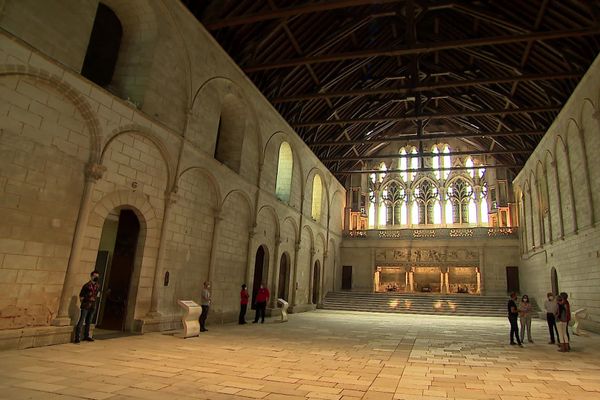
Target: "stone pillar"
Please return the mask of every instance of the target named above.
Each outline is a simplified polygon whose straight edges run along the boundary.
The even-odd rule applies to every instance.
[[[214,219],[213,232],[212,236],[209,269],[209,273],[207,279],[209,282],[213,280],[215,275],[216,261],[217,252],[218,248],[217,243],[219,237],[220,227],[222,219],[220,209],[214,209]]]
[[[380,198],[380,192],[379,188],[374,189],[375,205],[374,210],[375,208],[374,217],[374,227],[375,229],[379,229],[379,218]]]
[[[253,254],[253,250],[254,238],[256,231],[254,228],[249,230],[248,237],[247,255],[246,274],[246,284],[249,288],[253,288],[252,277],[252,273],[253,271],[251,267],[255,254]]]
[[[475,207],[476,211],[476,225],[479,226],[481,225],[481,201],[480,203],[481,195],[481,186],[477,185],[474,188]]]
[[[446,272],[444,274],[444,285],[446,288],[446,293],[450,293],[450,267],[446,268]]]
[[[297,275],[299,252],[301,248],[301,241],[297,241],[295,244],[295,249],[293,267],[293,274],[290,270],[292,279],[291,281],[292,287],[291,293],[290,291],[291,297],[291,303],[292,309],[297,303],[297,292],[298,288]]]
[[[409,272],[409,290],[411,293],[414,292],[414,268],[411,268]]]
[[[323,259],[323,264],[320,272],[319,283],[318,301],[317,304],[321,304],[324,296],[324,287],[325,277],[326,265],[328,257],[328,252],[324,250]]]
[[[481,275],[479,267],[476,267],[476,292],[477,294],[481,294]]]
[[[166,194],[165,199],[162,226],[161,224],[160,238],[156,264],[151,295],[151,305],[150,310],[147,315],[149,317],[158,317],[161,315],[158,311],[159,293],[161,285],[161,278],[165,260],[166,248],[166,231],[172,206],[176,203],[176,196],[177,188],[173,191]]]
[[[446,195],[446,190],[447,189],[443,188],[440,192],[440,196],[441,216],[441,225],[444,226],[446,225],[446,200],[447,202]]]
[[[71,298],[74,294],[74,289],[79,282],[76,282],[77,268],[79,264],[85,231],[87,225],[92,202],[91,198],[94,186],[97,181],[101,179],[106,167],[100,164],[93,163],[87,165],[85,169],[85,181],[72,243],[68,262],[65,274],[65,279],[62,290],[57,317],[52,322],[53,325],[60,326],[67,326],[71,324],[71,320],[69,314],[69,307]],[[80,282],[83,286],[84,282]]]
[[[413,203],[412,196],[412,192],[411,190],[407,190],[406,205],[407,203],[406,212],[406,217],[407,225],[410,226],[414,223],[411,221],[411,217],[412,201]]]
[[[314,282],[314,257],[316,253],[315,247],[311,247],[310,252],[310,258],[309,279],[309,288],[308,299],[307,304],[313,304],[312,301],[312,297]]]
[[[409,292],[409,271],[406,271],[405,269],[405,285],[404,290],[405,292]]]
[[[440,293],[444,293],[444,286],[445,276],[444,271],[443,273],[440,267]]]
[[[281,239],[278,235],[275,239],[275,248],[274,253],[275,255],[275,259],[273,263],[272,284],[270,285],[272,288],[272,292],[270,298],[271,307],[273,308],[277,307],[277,301],[279,285],[280,262],[279,251],[281,243]]]

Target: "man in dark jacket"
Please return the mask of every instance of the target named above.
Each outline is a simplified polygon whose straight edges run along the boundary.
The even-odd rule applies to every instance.
[[[509,300],[507,305],[508,317],[510,324],[510,344],[514,345],[518,344],[522,348],[522,344],[520,340],[518,328],[518,318],[519,314],[516,302],[517,297],[516,293],[512,292]],[[514,338],[516,338],[516,344],[514,339]]]
[[[74,343],[80,343],[80,341],[82,326],[85,321],[84,341],[94,342],[94,340],[90,335],[90,326],[92,318],[93,317],[96,305],[96,301],[99,293],[99,272],[95,270],[90,274],[90,280],[82,286],[79,295],[81,305],[80,306],[80,317],[76,326]]]

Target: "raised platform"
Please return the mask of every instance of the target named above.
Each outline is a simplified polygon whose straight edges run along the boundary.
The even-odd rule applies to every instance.
[[[438,315],[488,316],[496,317],[500,316],[504,317],[507,313],[506,309],[508,297],[500,296],[482,296],[463,294],[414,293],[397,293],[393,292],[383,293],[359,292],[328,292],[320,308],[331,310],[339,310],[373,312],[400,313]]]

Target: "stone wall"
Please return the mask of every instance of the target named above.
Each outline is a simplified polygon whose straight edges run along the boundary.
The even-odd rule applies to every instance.
[[[552,291],[552,275],[555,270],[559,291],[568,293],[572,310],[586,308],[590,315],[584,325],[589,329],[600,331],[600,293],[597,288],[600,284],[600,232],[597,226],[600,210],[600,169],[594,164],[600,156],[600,60],[596,59],[514,182],[519,206],[521,233],[521,248],[520,275],[522,291],[527,293],[541,304],[547,292]]]
[[[65,324],[78,315],[78,291],[95,265],[105,220],[122,209],[133,210],[140,224],[125,329],[166,329],[178,325],[177,298],[199,299],[202,282],[212,279],[214,302],[209,321],[233,321],[238,313],[239,286],[253,277],[255,254],[261,245],[267,249],[268,259],[265,280],[274,291],[281,255],[286,252],[290,261],[289,296],[297,310],[310,308],[313,266],[320,263],[319,297],[333,289],[334,268],[338,266],[345,190],[180,2],[161,0],[137,1],[134,16],[131,1],[105,1],[120,19],[125,33],[112,85],[105,90],[79,74],[91,28],[97,1],[51,3],[10,0],[2,2],[0,45],[0,224],[0,329],[11,330]],[[284,140],[291,146],[293,158],[290,200],[282,203],[275,195],[279,147]],[[317,173],[323,180],[322,216],[317,222],[311,218],[312,182]],[[144,71],[131,71],[135,66],[124,62],[144,53]],[[141,76],[132,87],[127,73]],[[70,43],[60,49],[48,43]],[[224,141],[217,144],[218,131]],[[163,284],[168,271],[169,285]],[[39,24],[26,24],[32,18]]]
[[[378,266],[394,266],[407,268],[416,267],[436,267],[438,276],[430,277],[432,282],[439,282],[439,268],[470,267],[478,267],[481,272],[481,294],[486,295],[506,295],[507,290],[506,275],[506,267],[518,265],[519,257],[519,239],[506,237],[498,238],[485,238],[423,239],[412,240],[390,239],[344,238],[340,249],[341,253],[341,262],[336,273],[340,277],[336,282],[336,290],[341,290],[341,273],[343,265],[352,266],[352,291],[373,291],[374,285],[374,274]],[[449,278],[449,285],[463,282],[452,281],[456,276],[457,271],[453,271]]]

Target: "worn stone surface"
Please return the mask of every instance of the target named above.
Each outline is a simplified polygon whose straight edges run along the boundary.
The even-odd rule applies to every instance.
[[[273,319],[261,324],[214,326],[208,321],[209,330],[198,338],[184,339],[160,333],[106,340],[78,345],[68,344],[22,351],[0,352],[0,387],[3,398],[18,399],[233,399],[248,398],[271,399],[486,399],[492,400],[523,399],[529,400],[548,399],[575,400],[600,398],[600,343],[599,336],[573,337],[572,352],[563,354],[556,351],[556,346],[547,344],[547,328],[542,320],[533,320],[534,343],[521,348],[508,345],[508,323],[505,318],[435,317],[319,311],[292,315],[288,323],[280,324]]]

